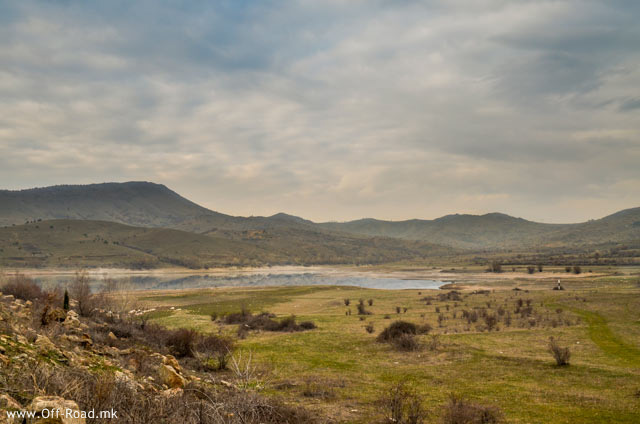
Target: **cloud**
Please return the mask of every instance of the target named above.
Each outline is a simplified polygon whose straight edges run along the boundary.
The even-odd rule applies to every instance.
[[[640,121],[637,117],[640,81],[639,26],[640,6],[634,1],[463,1],[331,1],[253,2],[233,0],[218,2],[69,2],[0,2],[0,177],[6,188],[107,181],[151,180],[165,184],[197,202],[225,213],[255,215],[285,211],[318,220],[346,219],[370,216],[395,219],[438,216],[447,213],[501,211],[533,219],[572,221],[595,217],[640,204]]]

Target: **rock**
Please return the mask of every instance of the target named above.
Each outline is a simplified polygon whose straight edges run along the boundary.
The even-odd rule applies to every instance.
[[[182,371],[181,367],[175,357],[171,355],[167,355],[167,356],[163,358],[163,363],[164,365],[168,365],[174,368],[177,372],[181,373]]]
[[[84,346],[91,346],[93,345],[93,341],[88,333],[83,333],[81,337],[81,344]]]
[[[44,335],[38,335],[35,341],[35,345],[37,346],[39,350],[44,351],[57,351],[57,350],[56,346],[52,343],[50,339]]]
[[[174,388],[170,389],[164,390],[161,392],[162,395],[166,397],[170,397],[179,396],[183,394],[183,389],[179,388]]]
[[[27,300],[24,305],[27,307],[31,307],[33,303],[29,300]]]
[[[53,308],[55,309],[50,309],[45,315],[43,320],[45,323],[58,322],[62,322],[66,320],[67,315],[63,309],[57,308]]]
[[[15,299],[13,295],[3,295],[2,298],[3,300],[12,301]]]
[[[79,408],[76,402],[55,396],[43,396],[34,398],[27,410],[36,412],[37,418],[27,420],[27,424],[33,424],[41,422],[64,424],[86,424],[86,419],[80,416]],[[67,416],[69,411],[71,416]],[[42,420],[43,417],[47,420]]]
[[[86,328],[86,325],[80,322],[78,314],[74,311],[70,310],[66,312],[66,316],[62,324],[65,328],[69,329],[78,328]]]
[[[170,388],[181,388],[185,386],[186,381],[172,366],[163,364],[159,366],[158,372],[163,384],[165,384]]]
[[[109,340],[114,341],[118,341],[118,339],[113,332],[110,331],[107,336]]]

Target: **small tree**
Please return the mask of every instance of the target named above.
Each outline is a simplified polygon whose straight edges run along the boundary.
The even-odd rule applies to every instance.
[[[83,316],[88,316],[94,310],[94,304],[90,286],[90,280],[86,270],[76,271],[75,277],[71,285],[71,295],[75,298],[78,303],[78,312]]]
[[[66,311],[68,311],[70,307],[69,304],[69,294],[67,289],[65,289],[64,296],[63,305],[63,309]]]
[[[557,342],[553,337],[549,337],[549,350],[553,356],[558,366],[565,366],[569,365],[570,351],[568,347],[560,347]]]

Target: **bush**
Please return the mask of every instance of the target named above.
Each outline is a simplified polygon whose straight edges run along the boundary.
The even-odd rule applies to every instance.
[[[197,340],[198,333],[193,330],[182,328],[171,332],[168,337],[166,343],[173,355],[179,358],[184,357],[193,357],[195,352],[195,344]]]
[[[369,306],[373,306],[374,301],[372,300],[374,299],[370,299],[369,298],[368,303]]]
[[[373,323],[369,323],[365,326],[365,331],[366,329],[367,333],[371,334],[375,331]]]
[[[88,316],[94,311],[96,304],[96,298],[92,294],[90,286],[90,280],[87,272],[83,270],[76,272],[75,276],[70,288],[71,295],[78,303],[78,311],[81,316]]]
[[[499,273],[503,272],[502,271],[502,265],[500,262],[496,261],[495,261],[490,264],[489,269],[490,272]]]
[[[467,401],[459,397],[451,395],[449,402],[443,408],[442,420],[443,424],[494,424],[503,423],[504,419],[502,413],[497,407],[478,405]]]
[[[364,300],[360,299],[360,300],[357,306],[358,314],[361,315],[369,315],[372,313],[367,310],[366,311]]]
[[[388,418],[388,422],[398,424],[419,424],[424,422],[426,418],[426,413],[423,408],[421,400],[413,391],[409,389],[402,383],[397,383],[381,397],[379,402],[386,413]]]
[[[580,274],[581,272],[581,267],[576,265],[577,266],[573,266],[573,273],[576,274]]]
[[[46,298],[46,295],[40,287],[31,279],[21,274],[18,273],[1,287],[0,290],[4,295],[12,295],[17,299],[33,301]]]
[[[568,273],[570,273],[572,269],[571,266],[566,266],[565,268],[565,272]]]
[[[349,306],[350,304],[350,299],[345,298],[343,301],[344,301],[345,306]]]
[[[535,267],[533,266],[527,266],[527,272],[530,274],[534,274],[535,270]]]
[[[417,335],[417,326],[412,323],[404,321],[395,321],[381,332],[378,336],[377,339],[378,342],[384,342],[391,343],[395,339],[399,338],[406,334],[413,335]]]
[[[570,353],[570,349],[567,347],[560,347],[557,342],[553,337],[549,337],[549,350],[553,356],[558,366],[565,366],[569,365]]]
[[[398,350],[403,351],[416,351],[421,348],[420,344],[416,338],[414,334],[403,334],[398,337],[391,340],[392,345]]]

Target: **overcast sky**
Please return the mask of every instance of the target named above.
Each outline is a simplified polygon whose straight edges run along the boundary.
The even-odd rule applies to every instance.
[[[576,222],[640,204],[640,1],[375,0],[221,1],[0,1],[0,188],[16,189],[50,185],[137,180],[160,182],[190,199],[212,209],[235,215],[268,215],[282,211],[318,221],[374,217],[386,219],[432,218],[451,213],[501,212],[543,222]]]

